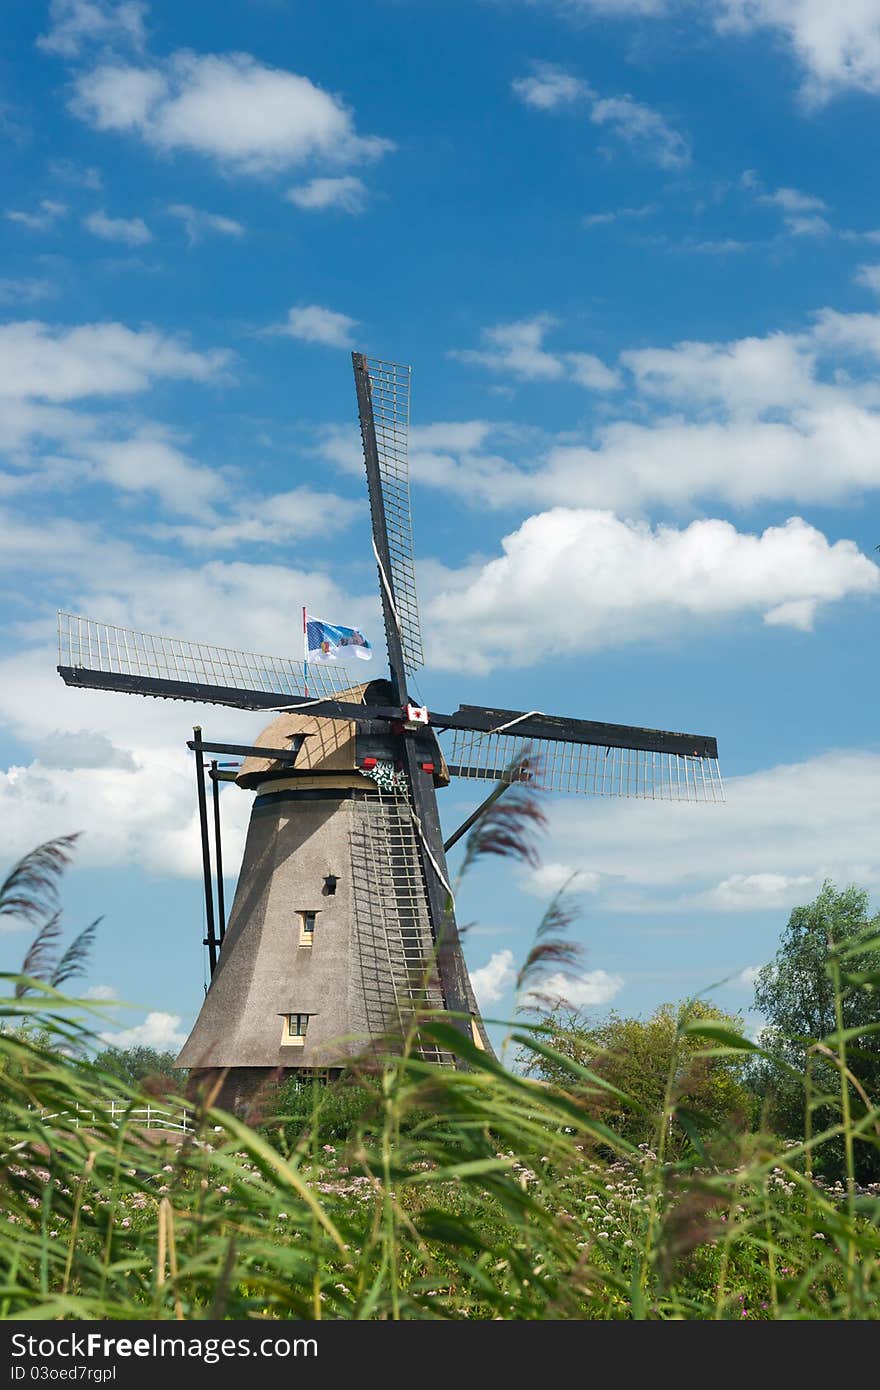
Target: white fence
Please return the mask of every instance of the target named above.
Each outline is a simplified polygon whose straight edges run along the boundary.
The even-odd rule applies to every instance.
[[[160,1106],[148,1105],[128,1108],[125,1104],[111,1100],[107,1105],[89,1108],[76,1104],[73,1110],[66,1110],[52,1113],[45,1109],[38,1112],[38,1119],[45,1124],[55,1120],[73,1118],[74,1128],[107,1121],[116,1128],[121,1121],[146,1128],[162,1129],[185,1134],[194,1133],[193,1112],[184,1107],[173,1110]]]

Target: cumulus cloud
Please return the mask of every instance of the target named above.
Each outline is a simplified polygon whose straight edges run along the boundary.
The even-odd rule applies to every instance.
[[[8,220],[34,231],[48,231],[62,218],[68,213],[68,207],[64,203],[49,199],[42,199],[39,205],[39,210],[35,212],[29,212],[12,209],[6,211],[5,216]]]
[[[563,862],[601,867],[602,879],[596,902],[605,910],[648,914],[688,914],[697,919],[707,912],[781,912],[813,898],[826,877],[839,884],[854,882],[869,886],[880,883],[880,860],[875,831],[880,809],[880,753],[850,748],[726,778],[726,804],[697,807],[674,802],[654,803],[621,799],[572,798],[550,807],[548,836]],[[693,717],[698,727],[712,726],[710,715]],[[723,729],[718,731],[722,766],[725,752]]]
[[[359,321],[345,314],[317,305],[293,306],[289,311],[286,323],[269,331],[278,334],[292,337],[305,342],[340,348],[351,348],[353,344],[353,332]]]
[[[172,378],[205,382],[219,378],[230,362],[230,353],[220,350],[201,353],[188,347],[180,339],[153,329],[133,330],[120,323],[100,323],[75,326],[57,326],[38,321],[22,321],[0,325],[0,397],[64,402],[91,396],[110,396],[144,391],[155,379]]]
[[[96,130],[135,133],[158,152],[187,151],[212,158],[233,172],[259,174],[288,169],[316,160],[343,164],[380,157],[392,143],[375,136],[359,136],[347,106],[304,76],[264,64],[247,54],[203,55],[181,50],[160,66],[138,67],[109,61],[77,76],[71,110]]]
[[[54,296],[59,291],[48,279],[32,277],[21,278],[0,278],[0,303],[31,302]]]
[[[462,661],[462,631],[479,632],[479,641],[468,644],[471,669],[487,671],[498,665],[521,665],[634,640],[653,640],[701,622],[719,622],[741,615],[758,615],[771,622],[809,628],[820,606],[851,596],[875,594],[880,586],[880,569],[849,540],[831,543],[818,531],[797,516],[758,535],[738,531],[731,523],[719,519],[695,521],[684,529],[623,520],[609,512],[559,507],[531,517],[502,540],[502,554],[476,568],[449,575],[447,585],[427,603],[425,631],[431,634],[430,659],[440,666],[458,668]]]
[[[511,84],[512,91],[524,105],[543,112],[557,113],[587,103],[591,123],[604,129],[634,153],[663,169],[680,170],[692,161],[689,141],[671,126],[661,113],[627,94],[602,97],[585,81],[556,65],[547,63],[534,63],[532,75],[515,79]]]
[[[333,177],[317,177],[302,185],[290,188],[286,195],[286,199],[305,211],[320,211],[335,210],[350,214],[359,214],[365,209],[367,198],[367,189],[362,180],[353,175]]]
[[[227,216],[210,213],[187,204],[174,204],[167,207],[167,212],[181,221],[185,229],[189,245],[193,246],[202,240],[206,234],[216,234],[236,238],[243,237],[245,229],[241,223]]]
[[[69,59],[78,57],[83,49],[93,44],[129,46],[137,50],[143,48],[146,38],[144,22],[148,6],[137,0],[50,0],[49,13],[51,27],[48,33],[37,38],[37,46],[47,52]]]
[[[363,513],[363,504],[333,494],[303,487],[267,496],[249,496],[232,502],[225,517],[181,525],[155,524],[149,528],[151,534],[160,539],[175,539],[196,550],[226,550],[243,544],[284,545],[299,537],[311,537],[321,533],[328,516],[332,516],[334,531],[339,533]]]
[[[611,1002],[624,986],[624,980],[622,976],[599,969],[578,975],[567,975],[560,971],[547,976],[524,999],[523,1003],[545,1008],[557,1004],[579,1009],[601,1006]]]
[[[866,264],[858,267],[854,276],[855,282],[875,293],[880,293],[880,264]]]
[[[590,113],[590,122],[606,129],[635,153],[665,170],[676,171],[687,167],[691,161],[691,151],[688,139],[672,127],[661,113],[627,95],[598,99],[593,102]]]
[[[507,948],[493,954],[486,964],[470,972],[471,981],[477,1001],[482,1008],[498,1002],[514,983],[516,976],[516,971],[513,952]]]
[[[114,1000],[118,998],[118,993],[113,986],[104,984],[97,984],[85,990],[82,994],[82,998],[101,1002]]]
[[[764,872],[747,874],[733,874],[719,883],[706,894],[705,903],[718,909],[734,911],[783,908],[795,898],[804,899],[814,896],[821,886],[822,876],[816,873],[790,875],[781,873]]]
[[[552,897],[563,891],[570,893],[596,892],[600,885],[600,877],[598,873],[577,868],[569,864],[556,861],[548,861],[529,871],[524,880],[524,886],[530,894],[543,898]]]
[[[824,102],[846,88],[873,93],[880,91],[880,3],[876,0],[840,0],[835,5],[823,0],[716,0],[718,30],[725,34],[750,33],[767,29],[788,41],[805,73],[803,93],[808,102]]]
[[[450,355],[458,360],[487,368],[492,371],[509,374],[522,381],[548,381],[571,380],[594,391],[614,390],[621,383],[618,374],[607,366],[596,356],[582,352],[572,353],[550,351],[544,345],[544,340],[550,330],[559,323],[551,314],[542,313],[529,318],[493,326],[482,330],[483,348],[453,350]]]
[[[507,506],[562,504],[632,510],[658,504],[682,508],[720,500],[738,507],[775,499],[839,504],[880,485],[880,395],[875,380],[880,351],[880,314],[843,314],[826,307],[816,312],[804,329],[716,342],[691,341],[622,351],[616,363],[603,364],[618,383],[615,410],[582,441],[569,435],[555,443],[531,437],[527,456],[518,464],[507,451],[471,454],[465,467],[451,450],[443,469],[428,478],[478,505]],[[552,352],[545,342],[554,320],[542,315],[484,331],[482,349],[454,353],[461,360],[521,379],[555,383],[574,378],[579,354]]]
[[[0,661],[0,722],[30,752],[0,774],[0,857],[9,862],[48,837],[83,830],[76,862],[84,866],[136,865],[151,872],[195,879],[201,871],[191,756],[185,747],[186,729],[198,721],[220,739],[249,744],[267,722],[264,715],[160,701],[136,701],[127,695],[64,688],[56,672],[57,655],[52,642],[55,596],[65,594],[70,607],[130,627],[199,641],[210,635],[227,645],[250,651],[297,655],[293,615],[305,603],[311,612],[349,612],[368,629],[379,626],[378,595],[347,592],[328,575],[286,564],[209,560],[188,566],[175,554],[142,548],[70,519],[27,526],[20,518],[0,516],[0,564],[18,579],[23,572],[33,576],[31,620],[23,626],[22,639],[29,645]],[[232,785],[221,792],[225,853],[233,872],[241,858],[251,798]]]
[[[740,180],[742,187],[751,193],[756,204],[777,209],[781,213],[785,225],[790,234],[796,236],[828,236],[832,230],[830,222],[825,215],[828,211],[828,204],[822,198],[791,187],[783,187],[767,191],[753,170],[747,170]]]
[[[524,104],[543,111],[554,111],[578,102],[592,93],[587,83],[555,65],[546,63],[536,63],[530,76],[515,79],[511,84],[513,92]]]
[[[100,1036],[102,1041],[108,1046],[125,1049],[141,1046],[151,1047],[161,1051],[167,1050],[178,1051],[184,1042],[187,1035],[181,1029],[181,1015],[160,1011],[150,1011],[143,1023],[127,1029],[103,1032]]]
[[[743,968],[731,983],[747,988],[752,989],[761,970],[761,966],[748,966]]]
[[[143,245],[152,240],[152,233],[142,218],[119,218],[109,217],[102,209],[87,216],[84,220],[84,225],[94,235],[105,240],[119,242],[131,246]]]
[[[839,0],[834,5],[827,0],[549,0],[557,9],[605,18],[696,18],[713,25],[718,34],[735,39],[741,36],[775,36],[788,46],[803,74],[802,94],[807,104],[823,103],[843,91],[854,90],[875,94],[880,90],[880,3],[876,0]]]

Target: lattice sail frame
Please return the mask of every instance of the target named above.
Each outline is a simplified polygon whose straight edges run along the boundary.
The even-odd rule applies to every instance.
[[[378,784],[376,790],[356,796],[352,805],[351,856],[353,881],[366,887],[354,895],[358,986],[369,1032],[379,1036],[391,1027],[405,1033],[415,1012],[443,1010],[443,996],[438,974],[424,879],[408,796]],[[437,1062],[451,1062],[452,1058],[432,1045],[418,1047],[423,1058]]]
[[[392,584],[406,671],[410,675],[423,666],[424,661],[415,578],[409,479],[408,443],[410,407],[411,368],[372,357],[366,357],[388,539]]]
[[[310,663],[307,680],[303,662],[156,635],[105,623],[65,612],[58,612],[58,666],[137,677],[148,677],[260,692],[288,694],[292,697],[334,698],[351,687],[354,678],[349,670]]]
[[[441,737],[450,774],[458,777],[497,780],[527,759],[532,783],[544,790],[575,794],[692,802],[724,802],[724,790],[717,758],[535,738],[529,739],[510,734],[452,730]]]

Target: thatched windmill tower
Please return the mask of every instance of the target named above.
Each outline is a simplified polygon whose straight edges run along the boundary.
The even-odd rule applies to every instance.
[[[277,713],[253,746],[194,743],[204,813],[203,752],[224,751],[245,756],[235,781],[256,795],[229,928],[215,938],[212,911],[207,916],[212,983],[179,1063],[203,1072],[226,1071],[226,1103],[237,1104],[279,1070],[321,1074],[425,1004],[447,1010],[458,1029],[488,1047],[458,937],[435,793],[453,776],[497,781],[528,759],[549,791],[697,801],[723,800],[714,738],[482,706],[462,706],[448,715],[412,705],[406,680],[423,663],[410,522],[408,470],[409,369],[352,354],[390,671],[388,679],[357,686],[334,666],[305,669],[302,663],[134,632],[66,614],[59,616],[59,670],[65,683]],[[202,814],[207,896],[211,906],[206,819]],[[450,737],[444,757],[436,733]]]

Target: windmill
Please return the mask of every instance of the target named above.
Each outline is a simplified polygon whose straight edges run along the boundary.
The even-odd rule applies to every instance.
[[[389,677],[357,685],[339,669],[142,633],[65,613],[59,614],[59,672],[66,684],[274,713],[275,717],[252,745],[205,743],[198,728],[194,738],[202,825],[211,981],[202,1009],[177,1062],[201,1073],[225,1072],[224,1104],[239,1105],[278,1068],[303,1074],[332,1072],[367,1038],[381,1037],[396,1019],[404,1023],[416,1004],[446,1010],[479,1047],[490,1047],[463,958],[444,853],[482,809],[444,843],[435,793],[453,777],[501,782],[520,775],[510,769],[539,766],[541,786],[563,793],[711,802],[723,800],[715,738],[465,704],[449,715],[413,704],[407,682],[423,662],[413,557],[407,448],[411,369],[355,353],[353,363],[389,668]],[[225,776],[256,793],[234,902],[226,925],[220,903],[219,937],[214,928],[203,765],[204,753],[232,753],[245,758],[236,774],[212,770],[217,813],[217,780]]]

